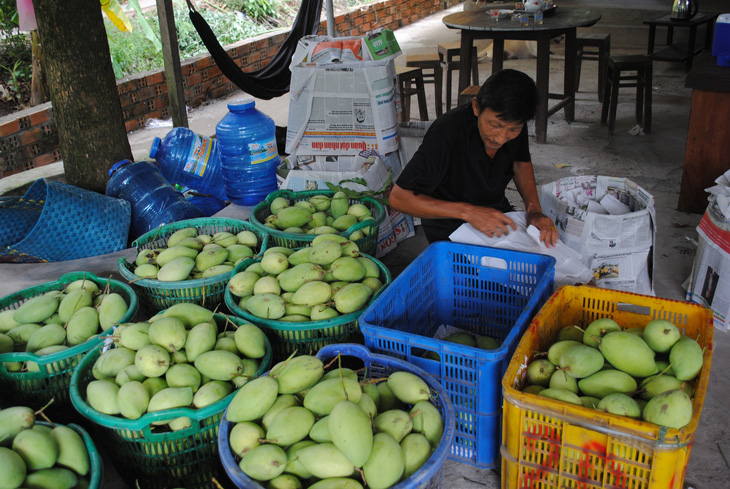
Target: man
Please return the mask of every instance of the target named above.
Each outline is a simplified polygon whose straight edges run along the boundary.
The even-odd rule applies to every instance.
[[[421,218],[427,239],[431,242],[449,239],[449,235],[466,221],[489,237],[507,235],[509,228],[516,229],[515,223],[503,213],[514,210],[504,194],[509,181],[514,180],[525,207],[527,225],[533,224],[540,232],[540,239],[548,247],[554,246],[558,238],[558,233],[550,218],[544,215],[540,206],[529,148],[526,122],[535,116],[538,96],[535,83],[527,74],[506,68],[490,76],[470,105],[464,105],[451,110],[435,120],[425,135],[421,145],[401,174],[390,194],[390,206],[404,213]]]

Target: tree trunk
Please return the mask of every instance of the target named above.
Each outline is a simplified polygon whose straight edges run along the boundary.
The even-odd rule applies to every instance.
[[[40,39],[36,30],[31,30],[32,46],[32,70],[30,106],[36,106],[47,102],[45,73],[43,69],[42,54],[42,49]]]
[[[115,163],[121,160],[133,158],[125,127],[100,6],[99,0],[76,0],[72,2],[61,0],[35,0],[34,4],[39,34],[43,44],[44,63],[65,172],[66,182],[82,188],[104,193],[108,178],[107,171]]]

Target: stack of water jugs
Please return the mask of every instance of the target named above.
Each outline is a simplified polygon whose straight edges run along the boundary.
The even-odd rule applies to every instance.
[[[110,178],[106,190],[107,195],[125,199],[132,203],[132,220],[130,236],[134,239],[151,230],[165,224],[185,219],[211,216],[225,207],[227,201],[243,206],[253,206],[264,200],[267,195],[278,188],[276,170],[280,161],[277,148],[275,123],[270,117],[257,110],[253,98],[247,97],[228,104],[229,113],[216,125],[216,138],[203,137],[184,127],[176,127],[163,138],[154,138],[149,155],[154,161],[131,162],[126,160],[117,163],[109,171]]]

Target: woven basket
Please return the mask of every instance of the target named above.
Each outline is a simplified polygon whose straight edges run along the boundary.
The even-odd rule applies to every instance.
[[[37,179],[22,198],[0,200],[0,262],[23,263],[53,262],[71,260],[107,254],[126,248],[131,217],[131,205],[127,202],[66,184],[44,179]]]

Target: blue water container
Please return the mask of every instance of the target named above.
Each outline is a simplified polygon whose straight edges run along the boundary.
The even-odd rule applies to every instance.
[[[717,58],[717,63],[719,66],[728,67],[730,66],[730,13],[725,13],[718,16],[715,24],[712,51],[712,55]]]
[[[216,125],[216,132],[221,158],[223,178],[226,194],[232,202],[245,206],[253,206],[265,199],[268,194],[278,189],[276,170],[280,162],[276,141],[276,125],[270,117],[256,109],[254,98],[247,97],[228,104],[229,113]]]
[[[201,194],[207,194],[222,200],[226,200],[221,170],[220,155],[217,142],[214,138],[202,137],[186,127],[175,127],[162,139],[154,138],[149,154],[149,158],[154,158],[163,176],[172,184],[178,184],[196,191]]]
[[[130,231],[130,239],[135,239],[145,233],[162,225],[182,220],[203,217],[203,213],[191,203],[186,200],[183,194],[172,186],[163,176],[156,165],[149,161],[132,162],[128,160],[122,160],[112,166],[109,172],[109,178],[106,189],[106,195],[126,200],[132,205],[132,213]]]

